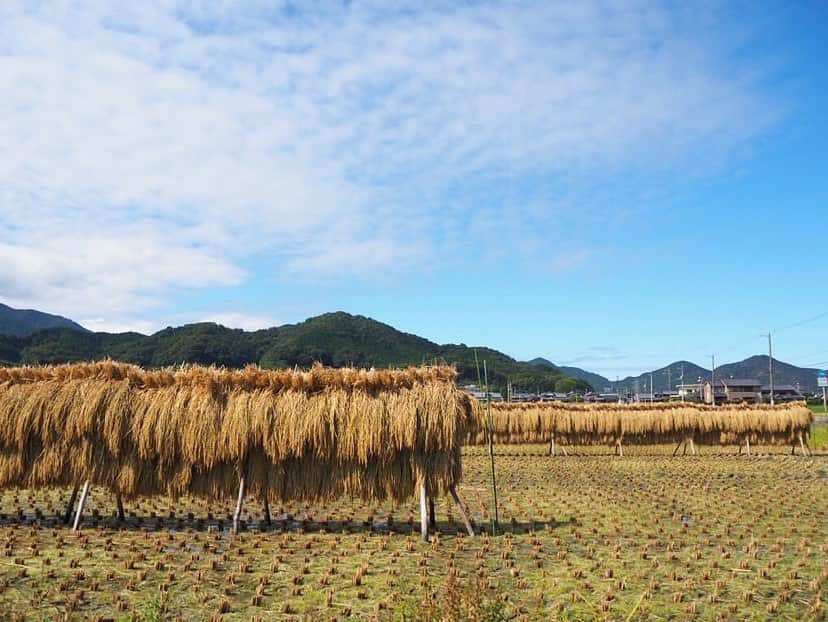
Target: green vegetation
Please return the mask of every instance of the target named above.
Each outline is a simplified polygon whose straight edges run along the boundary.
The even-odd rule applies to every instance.
[[[148,367],[159,367],[186,363],[213,364],[238,368],[253,363],[266,368],[307,367],[316,362],[334,366],[393,367],[440,362],[456,365],[462,382],[476,382],[477,376],[473,348],[463,345],[440,345],[368,318],[339,312],[318,316],[297,324],[250,332],[227,328],[211,323],[190,324],[177,328],[167,328],[150,336],[133,333],[112,334],[83,332],[69,329],[49,329],[24,337],[0,336],[0,359],[17,364],[50,363],[97,360],[111,358]],[[562,371],[517,361],[498,351],[486,348],[477,348],[479,360],[486,360],[493,389],[504,391],[508,377],[516,387],[533,390],[554,391],[561,380],[566,382],[563,386],[582,391],[591,388],[585,381],[568,378]]]
[[[828,449],[828,424],[815,424],[812,429],[812,434],[810,443],[813,449],[818,450],[824,450]]]

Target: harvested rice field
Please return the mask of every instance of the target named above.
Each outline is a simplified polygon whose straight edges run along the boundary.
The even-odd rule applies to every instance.
[[[115,499],[104,489],[92,489],[80,533],[73,533],[60,519],[71,490],[6,490],[0,497],[0,609],[3,619],[40,620],[269,620],[273,619],[484,620],[616,619],[620,620],[825,619],[828,594],[828,457],[823,450],[811,458],[790,455],[786,448],[757,448],[753,456],[736,456],[736,448],[701,447],[701,456],[671,456],[673,446],[629,448],[624,457],[611,456],[606,448],[592,447],[570,457],[550,457],[546,445],[497,447],[501,531],[495,536],[464,537],[456,509],[444,498],[436,504],[438,531],[427,544],[419,540],[419,508],[415,498],[404,504],[362,502],[347,499],[321,504],[296,503],[272,508],[273,525],[264,526],[262,508],[251,499],[245,507],[242,533],[234,537],[229,531],[234,503],[153,497],[126,504],[126,524],[117,523]],[[491,500],[489,457],[485,447],[463,450],[464,479],[459,491],[480,528],[489,528]]]

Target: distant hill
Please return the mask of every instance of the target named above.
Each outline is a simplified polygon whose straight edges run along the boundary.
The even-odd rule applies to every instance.
[[[614,384],[623,387],[629,391],[634,391],[637,381],[640,392],[650,393],[650,375],[656,392],[666,391],[670,385],[674,389],[681,381],[682,373],[686,384],[697,383],[700,377],[704,380],[710,378],[710,371],[688,361],[677,361],[663,367],[634,377],[632,376],[625,378]]]
[[[688,361],[677,361],[666,366],[637,376],[629,376],[617,382],[613,381],[602,376],[576,367],[559,366],[544,358],[535,358],[527,363],[559,371],[567,375],[583,380],[600,392],[606,387],[620,387],[634,393],[637,381],[639,392],[650,392],[650,374],[656,392],[665,391],[671,385],[675,391],[683,373],[685,382],[689,384],[698,382],[699,378],[709,380],[711,376],[710,370]],[[763,384],[769,384],[768,355],[756,355],[741,361],[717,366],[716,374],[718,378],[757,378]],[[817,391],[817,369],[801,368],[774,358],[774,380],[777,385],[788,384],[795,387],[798,383],[802,391]]]
[[[742,361],[716,366],[716,378],[756,378],[763,384],[769,384],[769,359],[767,355],[755,355]],[[671,372],[670,376],[674,389],[679,380],[683,364],[685,383],[696,383],[699,377],[708,381],[712,375],[710,370],[686,361],[679,361],[652,372],[654,386],[656,391],[666,390],[668,381],[667,368]],[[774,358],[774,381],[776,385],[788,384],[795,387],[798,383],[802,391],[817,391],[817,369],[801,368]],[[637,379],[642,392],[646,386],[649,392],[649,372],[639,376],[624,378],[619,384],[632,390]]]
[[[559,366],[544,358],[539,357],[527,362],[530,364],[541,366],[560,371],[565,374],[582,380],[588,383],[596,391],[603,392],[606,387],[611,387],[615,384],[608,379],[596,373],[590,372],[577,367],[563,366]]]
[[[40,330],[51,328],[68,328],[80,331],[87,331],[84,327],[64,317],[30,309],[16,309],[0,303],[0,335],[21,336],[26,336]]]
[[[814,368],[801,368],[774,358],[774,381],[776,385],[787,384],[795,386],[799,383],[802,390],[817,391],[817,375],[819,370]],[[721,374],[727,377],[747,378],[757,378],[764,384],[769,384],[769,357],[765,355],[756,355],[739,362],[723,365],[716,370],[717,375]]]
[[[110,334],[63,328],[51,328],[23,336],[0,336],[0,360],[12,363],[53,363],[111,358],[150,367],[195,363],[239,367],[252,363],[267,368],[306,367],[317,361],[333,366],[394,367],[441,362],[456,365],[462,382],[477,382],[476,352],[481,365],[485,359],[493,388],[504,391],[508,378],[517,385],[550,390],[565,388],[589,389],[588,383],[568,376],[559,370],[539,367],[518,361],[498,351],[483,347],[474,348],[461,344],[437,344],[421,337],[399,331],[388,325],[363,316],[338,312],[317,316],[300,323],[249,332],[209,323],[200,323],[165,329],[149,336],[133,333]]]

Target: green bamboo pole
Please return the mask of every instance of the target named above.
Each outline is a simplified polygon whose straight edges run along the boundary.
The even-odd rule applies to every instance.
[[[493,446],[493,423],[491,405],[491,398],[489,386],[486,361],[484,359],[483,364],[486,392],[488,427],[488,441],[491,466],[492,490],[493,495],[494,511],[492,526],[492,534],[496,535],[498,527],[499,519],[496,479],[495,460]]]

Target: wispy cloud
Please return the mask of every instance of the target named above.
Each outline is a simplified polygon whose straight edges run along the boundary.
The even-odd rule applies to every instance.
[[[528,201],[502,192],[504,174],[512,187],[561,179],[547,194],[577,206],[571,179],[639,167],[664,169],[701,152],[723,154],[765,129],[773,113],[757,82],[725,71],[724,50],[710,27],[715,15],[677,13],[659,2],[628,2],[613,10],[597,2],[520,4],[427,2],[403,6],[368,2],[303,4],[300,11],[257,1],[237,4],[165,1],[127,5],[104,2],[6,2],[0,12],[0,293],[7,301],[77,314],[105,312],[120,317],[166,303],[172,290],[238,284],[247,277],[241,263],[258,253],[278,257],[287,272],[369,278],[417,269],[474,241],[496,237],[504,244],[538,236],[532,232],[554,226],[553,200]],[[575,270],[589,258],[584,252],[553,259],[553,271]]]
[[[558,274],[573,272],[585,266],[595,254],[591,249],[579,249],[573,251],[563,252],[555,255],[549,263],[549,268],[553,273]]]

